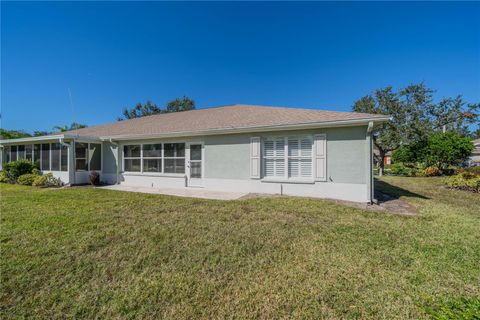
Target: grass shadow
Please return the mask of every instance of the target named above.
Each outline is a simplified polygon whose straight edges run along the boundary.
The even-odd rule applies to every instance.
[[[376,178],[374,183],[375,191],[375,197],[381,202],[390,200],[389,197],[394,199],[398,199],[403,196],[404,197],[416,198],[423,199],[431,199],[423,195],[416,193],[410,191],[402,188],[377,179]]]

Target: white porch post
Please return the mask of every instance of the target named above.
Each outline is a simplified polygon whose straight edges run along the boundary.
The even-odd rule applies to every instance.
[[[72,140],[69,145],[68,150],[68,165],[69,181],[70,185],[74,185],[75,183],[75,142],[76,141]]]

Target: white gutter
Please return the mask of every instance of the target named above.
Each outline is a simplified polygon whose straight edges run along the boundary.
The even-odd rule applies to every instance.
[[[11,139],[0,140],[0,144],[9,144],[26,142],[43,141],[57,140],[65,138],[65,135],[61,134],[63,135],[40,136],[34,137],[27,137],[23,138]]]
[[[70,139],[79,139],[89,141],[93,141],[97,142],[101,140],[97,137],[91,136],[85,136],[66,134],[58,134],[60,135],[39,136],[33,137],[29,137],[13,139],[8,139],[0,140],[0,144],[5,144],[26,143],[40,141],[46,141]]]

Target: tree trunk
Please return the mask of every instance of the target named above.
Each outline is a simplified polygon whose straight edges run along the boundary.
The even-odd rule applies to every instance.
[[[383,176],[384,172],[384,164],[385,156],[386,152],[380,149],[379,150],[379,160],[380,158],[379,165],[379,175],[380,177]]]

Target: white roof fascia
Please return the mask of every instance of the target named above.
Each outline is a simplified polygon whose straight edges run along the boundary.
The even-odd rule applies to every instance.
[[[45,141],[45,142],[49,141],[53,141],[63,139],[76,139],[84,141],[92,141],[97,142],[101,141],[99,137],[83,136],[67,134],[58,134],[60,135],[41,136],[12,139],[8,139],[0,140],[0,144],[5,145],[26,143],[40,142]]]

